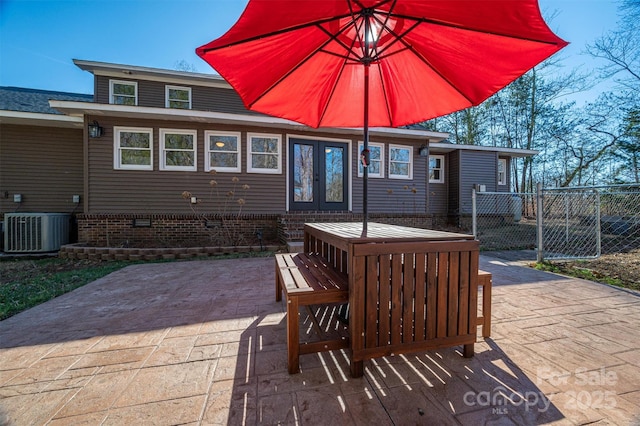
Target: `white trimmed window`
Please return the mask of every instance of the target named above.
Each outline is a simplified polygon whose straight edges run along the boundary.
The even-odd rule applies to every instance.
[[[191,88],[185,87],[166,85],[166,108],[185,109],[192,109],[191,98]]]
[[[388,177],[391,179],[412,179],[413,165],[413,148],[409,146],[395,145],[389,145],[389,173]]]
[[[197,163],[196,146],[197,134],[196,130],[168,129],[160,129],[160,136],[159,140],[160,150],[160,170],[197,171]]]
[[[379,178],[384,178],[384,144],[369,142],[368,147],[370,154],[370,159],[368,169],[368,177]],[[364,142],[359,142],[358,147],[358,177],[363,177],[364,169],[360,156],[364,148]]]
[[[445,183],[444,175],[445,177],[445,157],[442,155],[429,155],[429,183]]]
[[[272,134],[247,134],[247,173],[254,173],[280,174],[282,169],[281,167],[282,161],[281,136]]]
[[[498,159],[498,185],[502,185],[503,186],[507,184],[507,172],[506,174],[507,166],[507,160],[505,159]]]
[[[153,170],[153,151],[152,147],[153,141],[153,130],[149,128],[123,127],[114,127],[114,169],[133,170]]]
[[[109,95],[110,104],[123,105],[129,105],[134,106],[138,104],[137,89],[137,82],[114,80],[110,80]]]
[[[227,132],[205,131],[205,149],[206,153],[205,164],[205,171],[215,170],[219,172],[241,172],[240,141],[240,132]]]

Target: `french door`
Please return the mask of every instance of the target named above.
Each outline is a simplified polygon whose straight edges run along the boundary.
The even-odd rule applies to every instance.
[[[305,139],[291,138],[289,142],[289,180],[290,184],[289,199],[290,210],[340,211],[348,209],[347,184],[348,144],[338,142],[309,140]]]

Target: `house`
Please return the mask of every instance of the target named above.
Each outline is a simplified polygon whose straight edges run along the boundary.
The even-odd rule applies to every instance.
[[[228,83],[215,75],[79,60],[74,60],[78,67],[94,75],[94,96],[14,88],[0,88],[0,214],[19,212],[59,212],[71,214],[77,227],[77,241],[96,246],[161,246],[206,244],[222,223],[233,227],[239,244],[254,244],[258,238],[283,242],[300,240],[304,221],[362,221],[362,167],[358,154],[362,149],[362,130],[346,128],[311,128],[298,123],[249,111]],[[485,191],[508,191],[510,187],[510,165],[513,158],[534,155],[536,151],[450,144],[446,140],[448,134],[404,128],[373,128],[370,132],[371,163],[369,167],[368,206],[370,220],[428,228],[444,223],[457,223],[471,212],[471,193],[474,185],[484,185]]]

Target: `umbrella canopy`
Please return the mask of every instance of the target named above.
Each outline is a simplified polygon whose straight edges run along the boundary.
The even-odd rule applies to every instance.
[[[196,49],[197,53],[228,81],[238,93],[248,109],[318,127],[363,127],[368,106],[368,125],[396,127],[425,120],[477,105],[567,44],[549,30],[540,13],[537,0],[373,0],[251,0],[235,25],[223,36]],[[368,102],[364,102],[367,70],[369,74]]]
[[[367,231],[368,126],[396,127],[425,120],[477,105],[567,44],[549,29],[542,17],[536,0],[249,0],[246,9],[235,25],[223,36],[196,49],[196,53],[217,70],[237,92],[248,109],[299,122],[314,127],[363,127],[364,145],[361,157],[363,165],[363,236]]]

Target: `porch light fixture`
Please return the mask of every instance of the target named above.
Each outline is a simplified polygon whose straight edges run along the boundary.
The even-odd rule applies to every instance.
[[[427,145],[421,145],[418,150],[419,154],[419,156],[426,157],[429,155],[429,150]]]
[[[102,136],[103,132],[103,127],[99,126],[98,122],[94,120],[91,124],[88,125],[88,133],[90,138],[97,138]]]

